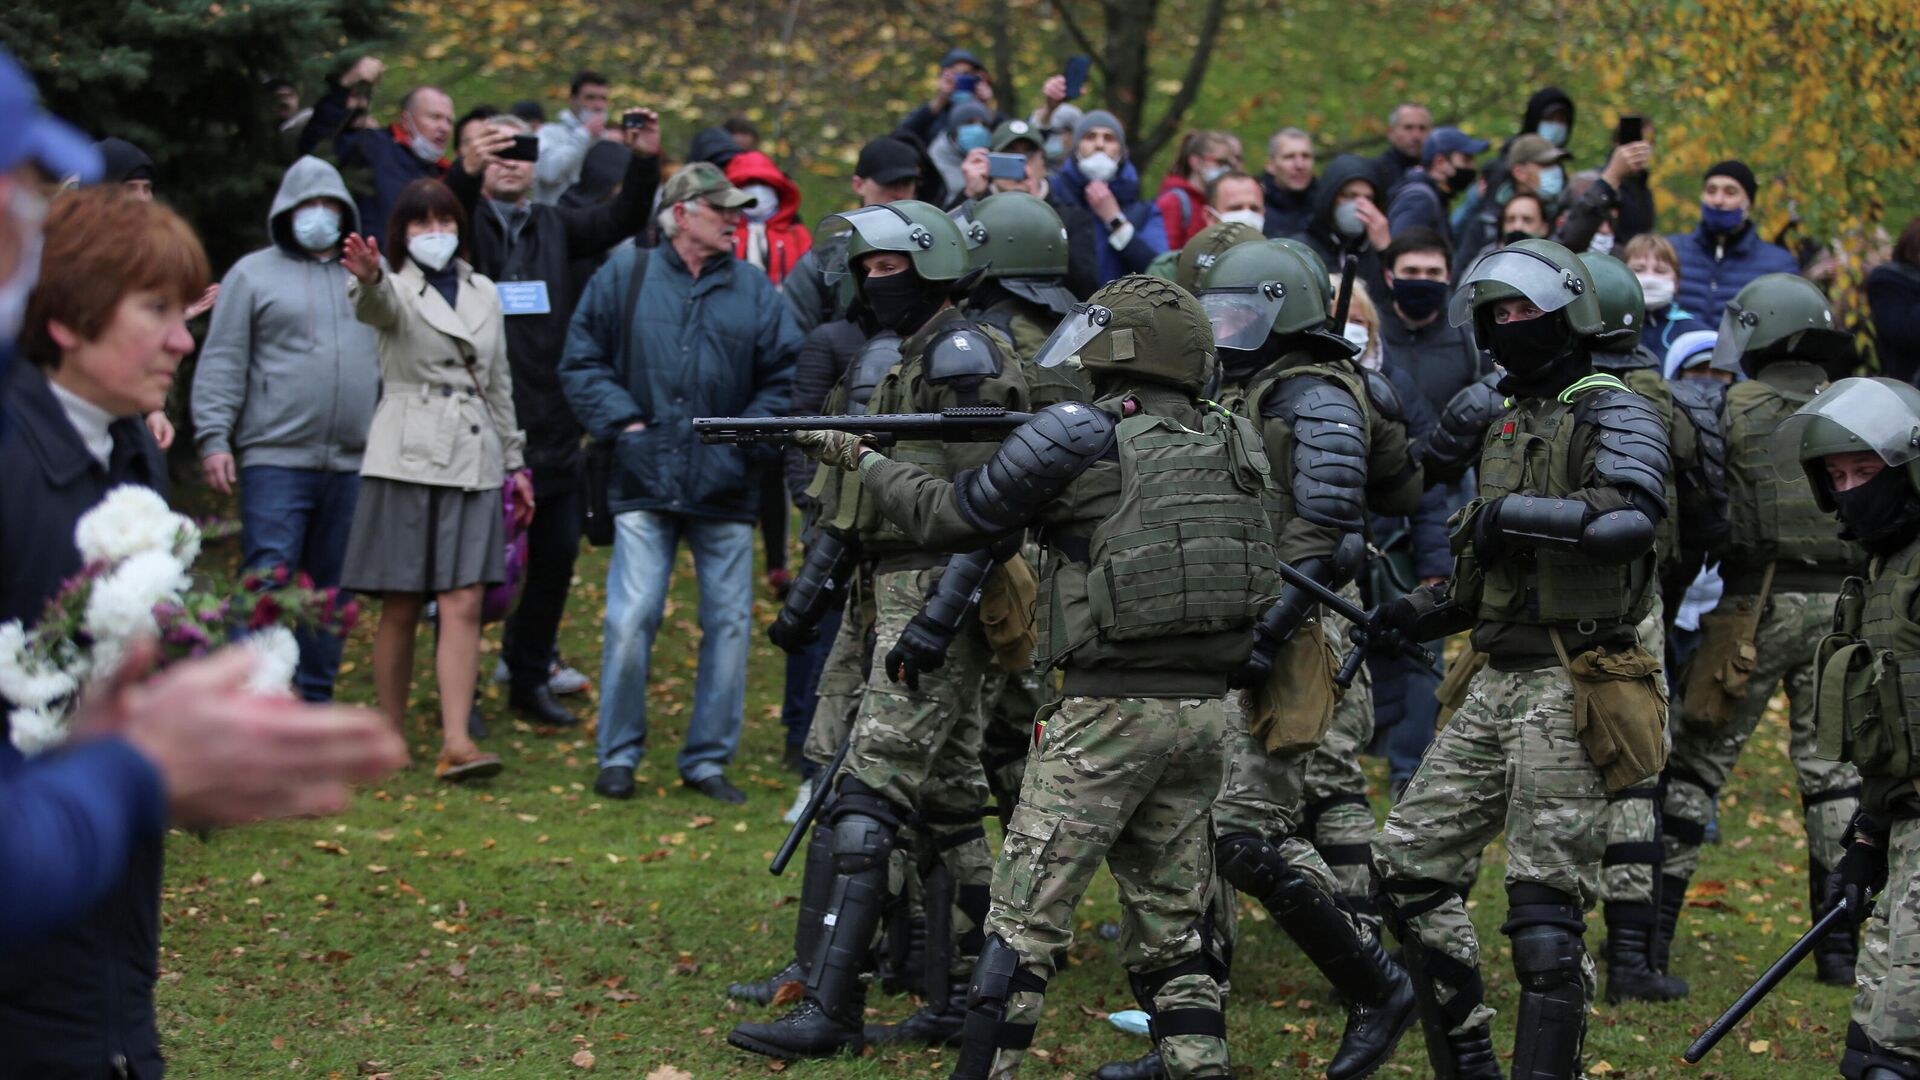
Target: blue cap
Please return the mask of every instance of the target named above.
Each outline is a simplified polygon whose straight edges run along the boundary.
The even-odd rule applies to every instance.
[[[91,141],[76,129],[40,109],[33,84],[27,74],[9,54],[0,50],[0,171],[10,170],[25,161],[32,161],[59,179],[77,175],[83,184],[97,181],[101,171],[100,155]]]
[[[1488,141],[1471,137],[1459,129],[1451,127],[1440,127],[1431,131],[1424,141],[1421,158],[1422,164],[1430,163],[1441,156],[1457,152],[1477,155],[1488,150],[1491,145]]]
[[[984,70],[988,67],[972,52],[963,48],[953,48],[944,54],[938,66],[943,69],[958,63],[965,62]]]

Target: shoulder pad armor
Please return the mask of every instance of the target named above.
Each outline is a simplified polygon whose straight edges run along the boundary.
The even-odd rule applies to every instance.
[[[984,532],[997,533],[1024,526],[1086,469],[1113,449],[1118,425],[1106,411],[1084,404],[1068,402],[1051,405],[1035,414],[1033,419],[1013,431],[984,466],[962,472],[955,480],[955,493],[961,514]]]
[[[1699,508],[1706,521],[1694,523],[1688,530],[1710,532],[1717,527],[1724,527],[1728,501],[1726,437],[1720,411],[1724,396],[1724,384],[1682,379],[1672,385],[1675,409],[1694,429],[1695,458],[1686,464],[1681,486],[1683,515],[1690,505]]]
[[[1366,393],[1375,411],[1388,420],[1402,423],[1406,422],[1405,410],[1399,394],[1389,378],[1381,371],[1365,370],[1364,374]]]
[[[1647,399],[1631,392],[1605,387],[1579,395],[1572,406],[1576,424],[1590,424],[1598,428],[1593,468],[1598,482],[1610,486],[1634,488],[1646,495],[1663,514],[1669,513],[1664,494],[1671,467],[1668,432],[1659,414]]]
[[[875,390],[886,375],[901,360],[901,340],[897,334],[885,332],[870,339],[863,345],[846,374],[846,407],[850,414],[864,414]]]
[[[1003,367],[1000,352],[983,332],[970,327],[960,327],[941,335],[929,344],[925,360],[926,378],[935,383],[970,378],[990,378],[998,375]]]
[[[1436,425],[1427,447],[1425,465],[1431,482],[1446,482],[1459,477],[1477,463],[1491,424],[1508,409],[1506,400],[1490,379],[1483,378],[1466,385],[1449,400]]]
[[[1288,463],[1295,513],[1311,523],[1356,532],[1366,527],[1365,501],[1368,427],[1364,409],[1342,385],[1309,375],[1299,375],[1277,382],[1261,401],[1261,416],[1286,420],[1292,428],[1292,461]]]

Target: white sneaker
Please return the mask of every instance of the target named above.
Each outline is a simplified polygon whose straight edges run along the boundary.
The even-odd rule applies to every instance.
[[[797,823],[807,804],[811,800],[813,789],[813,780],[810,778],[802,781],[797,790],[795,800],[791,807],[783,816],[782,820],[789,824]]]
[[[557,664],[550,670],[549,689],[556,696],[571,694],[583,691],[590,685],[590,680],[586,675],[571,667],[564,664]]]

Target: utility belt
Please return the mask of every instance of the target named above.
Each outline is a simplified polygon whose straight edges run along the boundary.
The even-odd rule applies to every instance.
[[[1061,686],[1062,695],[1068,697],[1143,698],[1198,698],[1215,699],[1223,697],[1228,691],[1228,673],[1107,667],[1091,668],[1069,666],[1064,668]]]
[[[1771,573],[1771,591],[1778,593],[1838,593],[1848,575],[1849,571],[1790,565],[1783,563],[1769,563],[1762,566],[1730,568],[1723,565],[1721,573],[1725,586],[1722,595],[1760,594],[1767,591],[1768,574]]]
[[[874,575],[904,572],[918,572],[945,566],[952,556],[924,551],[904,551],[877,555],[868,561]]]

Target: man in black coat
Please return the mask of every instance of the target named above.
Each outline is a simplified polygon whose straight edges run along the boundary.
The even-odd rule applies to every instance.
[[[631,152],[618,195],[610,201],[579,208],[537,204],[529,199],[535,163],[499,158],[529,126],[509,114],[493,118],[486,134],[467,145],[446,180],[466,208],[471,222],[470,258],[475,270],[493,279],[501,292],[516,413],[527,435],[526,455],[538,496],[530,529],[526,578],[518,606],[506,625],[502,653],[510,678],[510,704],[539,724],[570,727],[579,721],[557,701],[547,683],[556,637],[580,541],[580,508],[575,483],[584,431],[563,395],[556,370],[582,282],[569,268],[579,260],[596,257],[644,227],[660,177],[658,124],[648,112],[648,126],[623,132]]]

